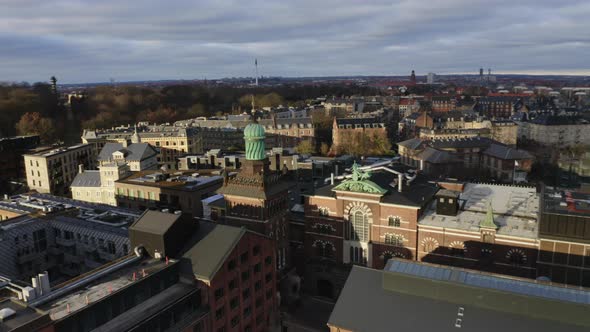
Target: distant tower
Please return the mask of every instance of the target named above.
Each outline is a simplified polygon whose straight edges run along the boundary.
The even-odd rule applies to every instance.
[[[251,116],[254,117],[256,109],[255,108],[255,97],[253,93],[251,96],[251,108],[252,106],[251,112]]]
[[[51,89],[53,94],[56,95],[57,93],[57,80],[55,76],[52,76],[50,79],[51,85]]]
[[[257,58],[255,60],[255,70],[256,76],[255,81],[255,85],[258,86],[258,75],[259,77],[258,73]]]
[[[483,79],[484,69],[482,68],[480,68],[480,70],[479,74],[481,79]]]
[[[141,143],[141,139],[138,133],[137,129],[137,125],[135,125],[134,133],[131,137],[131,143],[135,144],[140,143]]]
[[[413,71],[412,69],[411,74],[410,80],[412,83],[416,83],[416,77],[414,69]]]

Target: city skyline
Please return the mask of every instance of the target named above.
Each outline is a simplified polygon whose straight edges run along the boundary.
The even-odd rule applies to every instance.
[[[236,77],[255,77],[254,58],[258,58],[260,75],[289,77],[375,75],[407,75],[412,68],[419,74],[475,73],[480,67],[491,68],[493,73],[522,74],[590,75],[590,69],[584,60],[590,52],[590,40],[578,32],[589,29],[585,16],[590,13],[590,3],[579,1],[568,1],[557,4],[550,1],[534,1],[475,3],[461,0],[430,4],[412,1],[374,1],[367,3],[334,1],[266,3],[262,1],[243,3],[231,1],[181,1],[171,4],[152,1],[137,3],[106,1],[99,3],[84,1],[58,1],[50,3],[30,1],[7,1],[0,16],[0,41],[4,45],[0,60],[0,81],[45,81],[54,74],[64,83],[107,82],[111,77],[118,81]]]

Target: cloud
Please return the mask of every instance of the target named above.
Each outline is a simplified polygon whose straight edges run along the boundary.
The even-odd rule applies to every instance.
[[[289,76],[356,75],[379,75],[406,74],[413,68],[419,73],[476,72],[481,66],[500,72],[563,72],[584,74],[590,72],[587,60],[590,55],[590,22],[586,19],[590,14],[590,3],[586,1],[443,0],[439,1],[301,0],[297,1],[181,0],[162,1],[78,0],[3,0],[0,15],[0,80],[30,81],[45,80],[54,74],[63,82],[83,82],[106,81],[111,77],[119,80],[216,78],[253,75],[253,59],[258,57],[261,74]]]

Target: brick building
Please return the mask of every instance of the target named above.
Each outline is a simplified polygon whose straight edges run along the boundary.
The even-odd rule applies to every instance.
[[[366,172],[355,164],[351,175],[344,176],[342,182],[320,188],[312,195],[306,197],[305,208],[305,249],[308,260],[306,264],[306,286],[309,292],[336,299],[352,263],[376,268],[382,267],[383,257],[388,255],[415,258],[415,248],[417,223],[424,207],[429,203],[437,189],[436,185],[430,184],[416,174],[385,167],[372,173]]]
[[[289,179],[287,170],[284,165],[280,170],[270,168],[270,162],[265,152],[265,128],[257,122],[253,122],[244,129],[244,135],[246,150],[245,160],[242,161],[240,169],[235,176],[230,177],[224,172],[223,184],[217,192],[224,197],[211,203],[212,219],[225,224],[236,226],[244,226],[249,229],[267,236],[274,240],[276,250],[277,266],[280,271],[290,264],[289,259],[289,190],[293,185]]]
[[[346,143],[350,143],[350,141],[354,139],[356,135],[365,135],[369,137],[376,136],[381,136],[387,140],[387,130],[383,121],[376,118],[334,118],[332,132],[332,139],[333,147],[337,150]]]

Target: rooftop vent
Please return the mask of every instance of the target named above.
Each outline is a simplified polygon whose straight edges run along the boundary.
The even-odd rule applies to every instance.
[[[12,317],[16,314],[16,311],[10,308],[2,308],[4,309],[0,309],[0,321],[5,321],[11,318]]]

